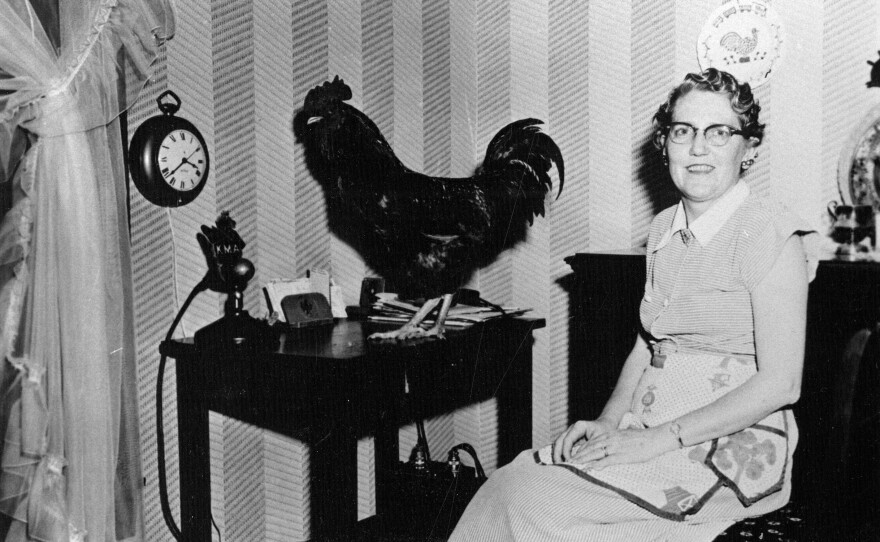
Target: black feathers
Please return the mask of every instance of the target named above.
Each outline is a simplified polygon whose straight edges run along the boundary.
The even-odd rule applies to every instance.
[[[397,157],[374,123],[364,113],[344,102],[352,97],[350,88],[337,77],[309,91],[302,110],[294,118],[294,133],[304,146],[308,167],[325,188],[331,228],[359,251],[371,268],[382,274],[395,290],[407,297],[433,297],[452,292],[463,285],[475,269],[491,262],[500,251],[522,239],[535,216],[545,214],[545,198],[552,189],[551,166],[556,166],[562,191],[564,168],[561,152],[551,138],[539,129],[540,120],[524,119],[511,123],[496,134],[488,145],[484,161],[471,178],[430,177],[407,168]]]

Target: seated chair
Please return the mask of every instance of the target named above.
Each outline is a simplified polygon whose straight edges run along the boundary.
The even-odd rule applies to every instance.
[[[806,542],[818,540],[814,528],[809,521],[805,521],[806,514],[803,506],[793,500],[783,508],[763,516],[744,519],[730,527],[723,533],[716,538],[714,542],[740,542],[754,540],[764,542]]]
[[[833,540],[848,541],[877,540],[878,532],[872,504],[879,470],[870,466],[878,459],[869,455],[879,447],[880,406],[875,393],[880,383],[880,339],[877,332],[880,328],[879,324],[871,328],[860,329],[848,341],[832,384],[830,422],[823,433],[828,441],[811,444],[825,448],[822,466],[816,466],[835,479],[837,487],[808,488],[800,492],[796,482],[791,502],[781,509],[763,516],[745,519],[733,525],[716,538],[714,542],[731,542],[753,540],[776,542],[796,542]]]

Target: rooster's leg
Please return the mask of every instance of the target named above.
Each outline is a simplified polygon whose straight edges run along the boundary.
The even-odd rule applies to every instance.
[[[442,304],[438,316],[434,325],[432,328],[424,332],[424,336],[433,336],[442,337],[444,336],[445,322],[453,300],[453,294],[449,293],[442,296]]]
[[[404,340],[408,338],[425,336],[426,331],[419,326],[425,318],[436,308],[441,299],[439,298],[432,298],[427,300],[410,320],[400,328],[392,331],[371,334],[368,338],[371,340],[386,340],[390,339],[397,340]]]

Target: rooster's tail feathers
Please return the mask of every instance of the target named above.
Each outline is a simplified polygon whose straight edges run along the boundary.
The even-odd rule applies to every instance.
[[[555,164],[559,177],[559,190],[556,198],[561,194],[564,182],[564,164],[561,151],[552,138],[542,131],[538,125],[543,124],[541,120],[530,118],[515,121],[502,128],[493,138],[488,145],[483,167],[488,170],[508,167],[515,163],[519,163],[531,171],[545,195],[552,187],[552,181],[549,175],[550,168]]]
[[[514,183],[509,188],[511,195],[517,194],[516,199],[524,199],[527,203],[528,222],[532,223],[534,215],[544,215],[544,200],[547,194],[552,188],[552,180],[549,174],[550,168],[555,164],[559,177],[559,194],[561,194],[564,181],[564,164],[560,149],[552,139],[538,127],[544,123],[537,119],[529,118],[512,122],[500,130],[489,143],[482,169],[486,173],[493,173]]]

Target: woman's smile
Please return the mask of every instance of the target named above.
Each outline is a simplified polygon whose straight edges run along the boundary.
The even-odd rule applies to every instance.
[[[696,174],[702,174],[711,173],[715,168],[713,166],[706,164],[696,164],[689,166],[686,168],[689,173]]]

